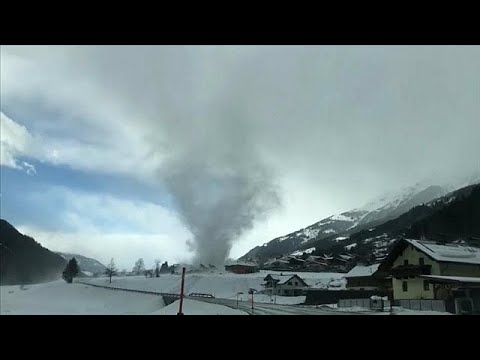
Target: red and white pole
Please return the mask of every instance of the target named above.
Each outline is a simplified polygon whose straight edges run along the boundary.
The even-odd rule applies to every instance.
[[[178,315],[183,315],[183,311],[182,313],[183,307],[184,287],[185,271],[185,267],[183,267],[182,272],[181,288],[180,293],[180,297],[179,310],[177,314]]]
[[[253,289],[251,293],[252,295],[252,299],[251,297],[252,303],[251,302],[252,307],[252,315],[254,312],[254,292]]]

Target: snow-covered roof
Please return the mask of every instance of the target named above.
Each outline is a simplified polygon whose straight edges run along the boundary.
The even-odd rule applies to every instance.
[[[278,265],[283,264],[281,265],[286,265],[290,264],[288,260],[284,260],[283,258],[279,259],[272,259],[264,263],[265,266],[274,265]]]
[[[309,279],[304,279],[305,283],[309,286],[310,289],[340,289],[345,288],[346,282],[346,280],[342,278],[335,278],[337,279],[331,278],[322,278],[324,279],[316,278],[313,278]]]
[[[359,277],[370,276],[374,274],[378,269],[380,265],[380,263],[376,264],[374,264],[369,266],[359,265],[356,266],[347,273],[344,277],[346,278],[355,277]]]
[[[258,264],[252,261],[241,260],[237,260],[235,261],[231,261],[226,263],[225,265],[228,266],[236,265],[245,266],[257,267],[258,265]]]
[[[269,275],[272,279],[277,281],[276,285],[280,285],[284,284],[292,278],[296,276],[301,280],[305,282],[306,281],[296,274],[284,275],[270,274],[266,276],[268,277]]]
[[[265,278],[270,277],[274,280],[279,280],[279,281],[283,280],[287,280],[289,279],[294,275],[292,274],[284,275],[272,274],[268,274]]]
[[[305,253],[309,254],[313,252],[315,249],[315,247],[311,247],[313,248],[309,248],[305,250],[298,250],[290,254],[290,255],[295,256],[300,256],[304,254]]]
[[[441,245],[434,242],[421,240],[405,239],[405,240],[419,250],[426,254],[437,261],[473,264],[480,264],[480,248],[467,246],[458,244],[451,244]]]

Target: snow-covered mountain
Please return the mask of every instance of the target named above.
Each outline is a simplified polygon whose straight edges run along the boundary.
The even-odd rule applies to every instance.
[[[369,211],[361,220],[358,224],[365,224],[375,222],[383,222],[389,219],[395,218],[416,206],[425,203],[449,193],[446,188],[439,186],[429,186],[425,187],[418,184],[413,186],[402,189],[398,194],[383,196],[365,205],[362,209]]]
[[[348,236],[363,229],[372,227],[399,216],[414,207],[445,195],[448,191],[444,188],[440,186],[429,186],[421,184],[405,188],[394,194],[385,195],[373,200],[361,208],[354,209],[343,213],[331,216],[305,228],[272,240],[260,246],[256,247],[240,258],[242,259],[251,258],[260,261],[308,248],[314,241],[317,245],[319,240],[338,242],[348,239]]]
[[[103,274],[107,267],[95,259],[86,257],[78,254],[73,254],[67,253],[55,252],[68,261],[74,257],[76,259],[81,271],[87,275],[92,275],[96,273]]]
[[[380,259],[387,254],[390,245],[401,237],[414,238],[426,237],[430,240],[441,241],[458,241],[462,240],[471,241],[475,238],[480,239],[480,184],[467,186],[415,207],[395,218],[382,223],[375,227],[364,229],[350,235],[346,241],[349,247],[354,247],[360,244],[369,246],[373,255]]]

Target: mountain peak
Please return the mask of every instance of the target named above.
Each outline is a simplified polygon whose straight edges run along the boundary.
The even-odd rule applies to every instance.
[[[334,244],[348,239],[351,233],[367,228],[371,228],[384,222],[397,217],[416,206],[423,204],[446,194],[447,190],[438,185],[425,184],[420,182],[412,186],[403,187],[400,191],[380,196],[362,207],[328,217],[302,229],[274,239],[266,244],[255,247],[239,259],[252,258],[262,261],[266,259],[291,253],[311,246],[314,241],[316,245],[320,241]]]

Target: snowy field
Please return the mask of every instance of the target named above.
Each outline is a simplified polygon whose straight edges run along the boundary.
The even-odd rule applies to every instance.
[[[238,295],[238,299],[245,301],[250,299],[248,292],[251,287],[259,291],[264,289],[262,285],[267,274],[295,274],[288,272],[262,271],[257,273],[249,274],[217,273],[200,273],[186,274],[185,279],[185,294],[196,293],[203,293],[212,294],[215,298],[232,299],[237,299],[237,293],[243,293]],[[99,285],[116,287],[129,289],[151,291],[167,293],[174,293],[178,294],[180,291],[181,275],[162,274],[159,278],[146,278],[142,276],[114,277],[110,285],[107,278],[97,278],[81,279],[84,281]],[[308,284],[317,287],[327,287],[330,282],[336,283],[346,274],[336,273],[319,273],[303,272],[297,274],[307,281]],[[255,302],[270,303],[274,301],[278,304],[300,304],[304,302],[305,296],[290,297],[284,296],[280,296],[272,297],[267,294],[255,294]]]
[[[54,281],[55,282],[23,286],[0,286],[0,315],[7,315],[176,315],[179,307],[178,300],[166,307],[161,296],[110,290],[79,284],[68,284],[62,280]],[[224,306],[186,299],[185,298],[183,308],[184,315],[246,315],[245,312],[237,310]]]
[[[100,314],[111,315],[144,314],[176,314],[178,310],[178,301],[166,307],[160,296],[122,291],[114,291],[77,283],[69,284],[61,280],[48,283],[20,286],[0,286],[0,315],[29,314]],[[187,296],[192,293],[209,293],[218,298],[233,300],[237,300],[237,292],[239,301],[250,301],[249,289],[253,288],[259,291],[263,290],[262,284],[267,274],[280,274],[280,272],[265,271],[251,274],[213,273],[197,273],[187,274],[185,280],[185,292]],[[76,280],[98,285],[129,289],[179,294],[181,278],[179,275],[163,274],[158,278],[147,278],[143,276],[125,277],[113,277],[111,285],[106,278],[84,278]],[[188,299],[184,299],[184,314],[206,314],[239,315],[245,312],[225,306]],[[345,274],[335,273],[299,273],[309,284],[327,287],[332,282],[336,282]],[[272,297],[267,294],[258,293],[254,295],[255,303],[272,303],[288,305],[301,304],[306,300],[304,296],[292,297],[278,296]]]
[[[63,279],[54,282],[24,286],[22,290],[18,285],[0,287],[0,315],[51,315],[102,314],[109,315],[148,314],[158,310],[164,306],[163,300],[160,296],[123,292],[119,295],[119,292],[77,284],[67,284]]]

